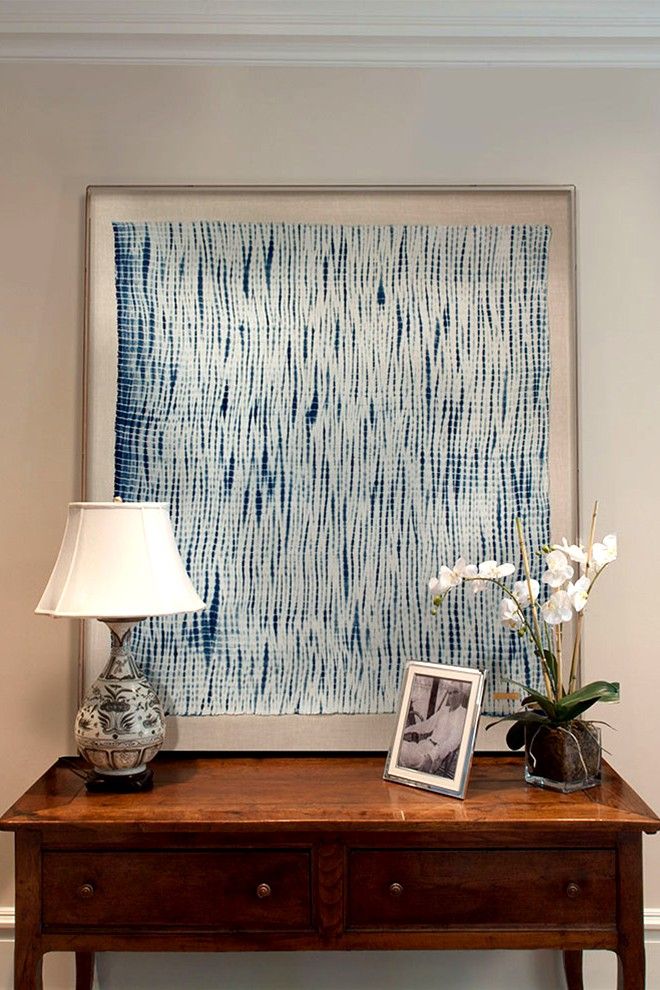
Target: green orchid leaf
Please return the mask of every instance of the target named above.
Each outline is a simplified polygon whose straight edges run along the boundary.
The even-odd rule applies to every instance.
[[[562,698],[562,702],[578,702],[593,699],[610,702],[615,702],[620,700],[620,686],[619,682],[609,682],[601,680],[592,682],[575,691],[570,694],[566,695]]]
[[[510,721],[516,717],[513,715],[505,715],[491,722],[485,727],[485,731],[487,731],[493,727],[506,721]]]
[[[491,728],[503,722],[531,721],[547,723],[548,719],[546,715],[539,711],[520,710],[500,717],[490,723],[485,727],[487,732]]]
[[[618,702],[620,698],[620,687],[619,682],[595,681],[565,696],[557,702],[556,707],[557,720],[562,721],[568,721],[579,716],[597,702]]]
[[[547,725],[549,720],[545,715],[529,711],[520,713],[516,720],[508,731],[506,737],[507,746],[512,750],[518,750],[524,745],[525,739],[525,728],[527,724]]]
[[[510,721],[513,723],[506,735],[506,741],[508,748],[514,751],[521,748],[524,744],[524,732],[526,724],[534,724],[547,725],[550,720],[543,712],[535,711],[521,710],[511,714],[503,716],[490,723],[486,727],[486,731],[494,726],[506,721]]]
[[[551,719],[555,717],[556,703],[543,694],[532,689],[527,686],[512,679],[511,683],[524,689],[528,696],[525,703],[536,703],[546,714]]]
[[[597,698],[575,704],[570,703],[567,705],[564,704],[562,698],[561,706],[558,710],[558,718],[562,721],[569,721],[579,716],[602,699]]]
[[[524,745],[525,739],[525,722],[518,720],[512,724],[506,735],[506,743],[509,749],[514,751],[520,749]]]
[[[522,683],[510,678],[507,680],[518,687],[523,689],[523,691],[527,693],[529,697],[535,700],[542,699],[548,700],[546,696]]]

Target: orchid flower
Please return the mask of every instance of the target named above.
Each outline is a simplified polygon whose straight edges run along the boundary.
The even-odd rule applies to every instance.
[[[532,597],[530,602],[529,589],[527,581],[515,581],[513,589],[513,594],[520,608],[524,608],[537,601],[540,589],[539,581],[531,579],[529,583],[531,585]]]
[[[523,621],[516,603],[511,598],[505,597],[500,604],[500,619],[503,625],[513,630],[518,630],[523,626]]]
[[[494,560],[490,560],[480,563],[478,571],[478,578],[472,578],[472,588],[474,595],[486,588],[487,581],[492,580],[498,580],[511,574],[515,571],[514,565],[510,563],[504,563],[500,565]]]
[[[574,544],[569,545],[566,537],[563,537],[561,546],[556,544],[552,546],[551,550],[560,550],[572,561],[581,564],[586,563],[587,555],[585,548],[580,545]]]
[[[578,613],[582,611],[587,603],[589,591],[591,583],[590,579],[584,574],[574,585],[571,581],[568,585],[567,592],[573,608]]]
[[[574,569],[569,562],[567,557],[563,550],[556,549],[549,552],[545,558],[547,569],[542,576],[542,580],[552,588],[558,588],[573,577]]]
[[[571,620],[573,613],[571,605],[571,600],[567,592],[562,590],[559,590],[554,592],[546,602],[542,605],[541,610],[543,618],[548,625],[556,625]]]
[[[593,509],[587,549],[579,540],[571,543],[563,536],[561,543],[545,544],[538,550],[545,567],[540,578],[534,579],[521,518],[515,520],[523,571],[517,575],[513,564],[492,559],[474,565],[461,556],[452,567],[441,565],[438,576],[430,580],[429,587],[433,600],[432,615],[438,615],[439,607],[449,590],[465,583],[470,584],[475,595],[490,583],[499,586],[504,596],[499,603],[499,618],[502,625],[530,642],[543,679],[547,703],[537,703],[544,696],[530,687],[530,697],[523,701],[521,710],[511,716],[520,728],[529,720],[548,720],[548,724],[563,724],[570,717],[578,717],[592,704],[599,700],[618,700],[618,684],[601,681],[586,685],[578,691],[578,672],[580,664],[583,617],[594,583],[601,570],[617,558],[617,540],[614,534],[606,535],[601,542],[595,542],[598,502]],[[563,635],[563,624],[577,616],[575,630],[568,643]],[[567,659],[564,653],[565,644],[570,648],[570,664],[566,672],[562,668]]]
[[[477,573],[476,565],[468,565],[464,558],[460,557],[455,563],[453,569],[443,564],[440,569],[440,573],[438,578],[432,578],[429,583],[429,589],[433,597],[442,596],[453,587],[458,586],[465,577],[471,577]]]
[[[615,534],[610,534],[604,538],[602,543],[594,543],[592,550],[592,565],[596,573],[602,569],[603,567],[617,559],[617,539]]]

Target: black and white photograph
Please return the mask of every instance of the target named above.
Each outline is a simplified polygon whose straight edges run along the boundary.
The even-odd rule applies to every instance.
[[[405,671],[394,741],[389,754],[384,775],[386,779],[459,797],[464,797],[474,746],[476,728],[483,693],[484,673],[475,669],[425,663],[410,663]]]
[[[419,770],[446,778],[451,778],[455,776],[459,750],[464,728],[470,691],[469,682],[417,675],[413,677],[406,724],[396,765],[409,769]]]

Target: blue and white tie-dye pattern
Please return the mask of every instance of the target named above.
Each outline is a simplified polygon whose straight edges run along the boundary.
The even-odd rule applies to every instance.
[[[195,221],[114,224],[119,347],[116,429],[116,492],[126,498],[168,502],[182,556],[208,609],[202,614],[141,623],[133,636],[138,659],[174,714],[382,713],[395,710],[402,667],[407,659],[451,661],[489,669],[484,711],[509,711],[512,705],[492,698],[507,687],[504,675],[533,684],[536,676],[517,637],[499,627],[497,593],[454,593],[433,620],[426,583],[442,562],[452,564],[459,551],[476,561],[486,558],[517,560],[513,518],[522,515],[531,546],[541,543],[549,530],[548,456],[549,352],[546,297],[549,228],[541,225],[463,227],[302,225]]]

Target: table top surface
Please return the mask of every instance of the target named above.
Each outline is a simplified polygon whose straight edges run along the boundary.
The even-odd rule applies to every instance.
[[[609,765],[604,765],[601,785],[569,796],[525,784],[521,756],[483,755],[475,757],[465,800],[460,800],[382,780],[384,755],[209,755],[161,753],[154,762],[154,789],[134,794],[89,794],[85,789],[80,759],[60,758],[0,819],[0,830],[79,828],[134,828],[140,831],[231,831],[299,829],[375,829],[403,831],[429,826],[482,832],[516,824],[561,829],[586,825],[654,832],[660,830],[660,819]]]

